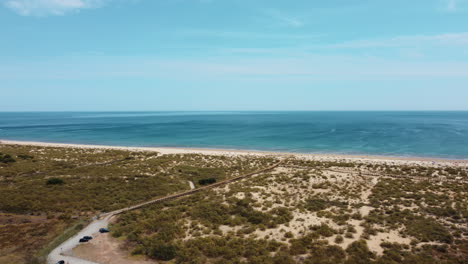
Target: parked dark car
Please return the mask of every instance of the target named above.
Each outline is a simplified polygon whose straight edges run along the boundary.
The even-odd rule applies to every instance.
[[[61,260],[56,263],[57,264],[65,264],[65,261],[63,260]]]
[[[110,231],[106,228],[100,228],[99,231],[101,233],[107,233]]]
[[[90,241],[87,239],[82,238],[79,240],[80,243],[84,243]]]
[[[84,236],[83,239],[90,240],[94,238],[90,236]]]

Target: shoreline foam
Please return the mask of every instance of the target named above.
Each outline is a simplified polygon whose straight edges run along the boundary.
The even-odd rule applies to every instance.
[[[192,154],[213,155],[234,156],[241,155],[264,156],[274,156],[283,157],[292,156],[301,159],[323,161],[341,161],[352,162],[375,163],[382,163],[398,165],[412,165],[435,166],[455,166],[468,167],[468,160],[463,160],[436,158],[414,157],[400,157],[372,155],[357,155],[335,154],[324,154],[302,153],[261,151],[243,150],[220,149],[200,148],[164,147],[143,147],[121,146],[96,145],[86,144],[53,143],[47,142],[5,140],[0,140],[0,145],[20,145],[46,147],[77,148],[92,149],[107,149],[131,151],[157,152],[163,154]]]

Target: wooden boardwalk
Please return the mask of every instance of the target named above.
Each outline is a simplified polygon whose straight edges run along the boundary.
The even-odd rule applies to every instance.
[[[129,211],[133,210],[149,205],[162,202],[176,199],[182,197],[190,195],[227,184],[247,178],[252,176],[272,170],[277,167],[281,165],[283,161],[282,161],[263,169],[249,173],[236,177],[224,180],[207,186],[201,187],[187,191],[170,195],[155,199],[135,205],[107,213],[101,215],[100,217],[112,215],[117,215]]]

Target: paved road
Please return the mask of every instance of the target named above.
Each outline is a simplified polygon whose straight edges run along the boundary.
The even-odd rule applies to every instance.
[[[77,234],[60,245],[56,248],[48,255],[47,262],[49,264],[54,264],[63,259],[67,264],[99,264],[97,263],[77,258],[71,256],[72,254],[72,249],[79,245],[79,239],[84,236],[92,236],[98,233],[100,228],[107,228],[111,217],[113,216],[113,214],[109,214],[101,219],[95,220],[83,229]]]

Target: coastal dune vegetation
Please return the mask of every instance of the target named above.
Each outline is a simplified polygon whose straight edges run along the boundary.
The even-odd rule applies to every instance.
[[[270,163],[272,159],[262,159],[255,162],[243,157],[235,158],[215,157],[196,155],[161,155],[156,152],[114,150],[105,149],[63,148],[11,145],[0,145],[1,158],[0,167],[0,263],[42,263],[52,242],[65,231],[78,225],[82,227],[95,215],[133,205],[141,202],[190,189],[187,181],[191,181],[198,185],[199,180],[212,178],[218,181],[256,170]]]
[[[190,189],[189,182],[201,187],[265,168],[282,159],[282,163],[275,169],[184,197],[151,205],[121,214],[110,225],[111,234],[129,256],[157,263],[318,263],[465,263],[468,256],[468,179],[466,167],[432,163],[334,159],[326,159],[267,154],[261,155],[238,154],[234,155],[167,154],[150,151],[30,146],[1,144],[0,150],[0,263],[44,263],[44,258],[50,250],[82,228],[96,215]]]
[[[142,254],[159,261],[172,261],[178,263],[381,263],[466,263],[467,228],[468,216],[467,211],[468,187],[465,168],[428,168],[421,166],[377,165],[343,162],[322,162],[287,159],[283,166],[270,173],[266,173],[183,199],[155,205],[122,215],[112,227],[114,237],[124,237],[128,248],[136,255]]]

